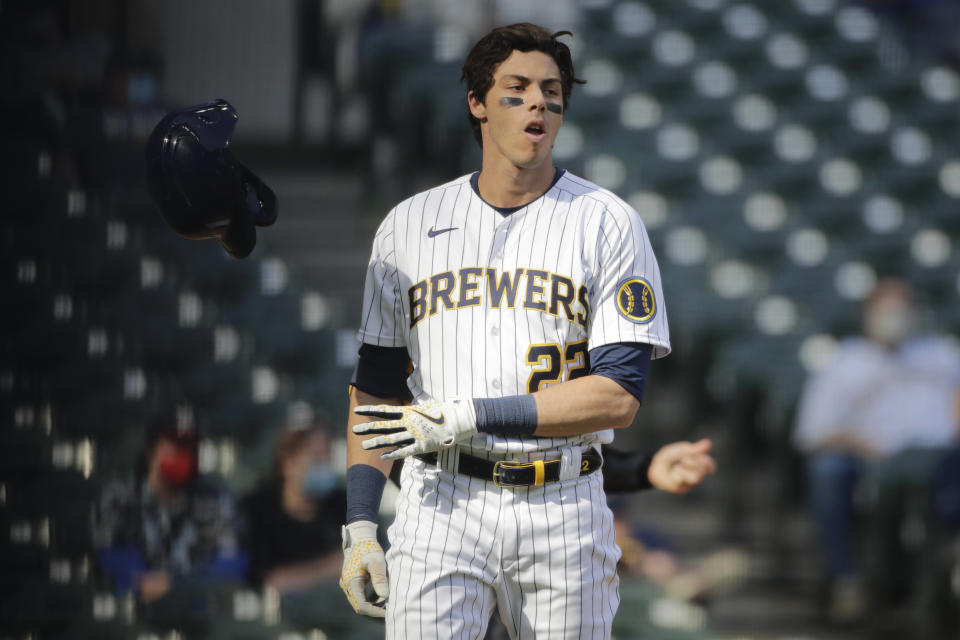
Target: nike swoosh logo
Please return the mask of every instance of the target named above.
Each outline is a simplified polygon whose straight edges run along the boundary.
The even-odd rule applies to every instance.
[[[428,231],[426,235],[430,238],[433,238],[441,234],[458,229],[457,227],[453,227],[435,230],[432,226]]]
[[[445,417],[441,414],[439,418],[435,418],[421,411],[415,409],[411,409],[411,411],[423,417],[434,424],[441,425],[445,424]]]

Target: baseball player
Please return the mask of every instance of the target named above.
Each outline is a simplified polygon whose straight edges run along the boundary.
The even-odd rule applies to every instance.
[[[619,600],[613,518],[604,498],[600,446],[612,440],[614,429],[630,426],[642,399],[650,360],[668,355],[670,343],[658,265],[639,215],[614,194],[553,165],[551,151],[576,79],[568,47],[547,29],[527,23],[493,29],[472,48],[462,70],[472,130],[482,149],[482,170],[406,199],[391,210],[376,233],[366,278],[358,365],[351,384],[348,429],[348,504],[341,586],[358,613],[386,617],[386,638],[482,638],[491,612],[496,606],[511,638],[607,638]],[[663,449],[650,465],[650,480],[658,467],[675,489],[697,483],[709,469],[708,441]],[[377,541],[376,517],[387,472],[395,459],[405,460],[387,556]]]

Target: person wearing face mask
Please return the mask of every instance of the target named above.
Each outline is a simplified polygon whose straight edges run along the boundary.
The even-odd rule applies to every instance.
[[[251,524],[251,556],[250,577],[255,583],[271,587],[283,594],[305,590],[327,580],[338,578],[342,559],[339,526],[331,523],[346,503],[345,490],[330,461],[330,437],[319,424],[285,430],[280,436],[276,446],[272,478],[243,501]]]
[[[343,560],[339,517],[346,507],[346,491],[341,477],[332,466],[330,436],[323,424],[316,419],[312,409],[304,403],[293,403],[285,427],[278,437],[270,477],[243,500],[243,507],[250,525],[250,563],[248,578],[255,587],[275,590],[281,597],[281,615],[283,620],[304,628],[322,628],[330,638],[364,638],[383,634],[383,626],[368,620],[358,620],[352,613],[324,605],[341,597],[338,580]]]
[[[960,350],[955,341],[942,336],[918,334],[911,289],[905,282],[893,279],[881,281],[864,304],[863,335],[839,341],[830,364],[809,379],[800,399],[793,439],[795,447],[805,456],[809,500],[830,581],[827,616],[837,623],[856,622],[870,607],[890,604],[909,595],[912,581],[899,536],[906,518],[905,505],[924,497],[931,473],[940,457],[957,442],[960,419]],[[873,496],[860,514],[852,498],[855,494]],[[855,523],[862,514],[869,524],[864,536],[856,536]]]
[[[247,559],[240,542],[243,528],[233,495],[212,479],[200,473],[198,467],[199,436],[190,407],[181,405],[164,408],[151,419],[134,477],[125,481],[117,480],[106,485],[92,515],[94,545],[101,568],[117,592],[133,591],[141,605],[149,605],[177,591],[187,593],[191,587],[215,581],[239,581],[246,571]]]

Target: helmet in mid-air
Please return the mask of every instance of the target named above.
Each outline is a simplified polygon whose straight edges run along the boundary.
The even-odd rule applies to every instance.
[[[237,111],[227,101],[220,99],[209,103],[171,112],[158,123],[147,142],[147,182],[150,193],[165,221],[178,233],[192,239],[217,237],[228,253],[236,258],[246,257],[254,248],[256,241],[255,226],[268,226],[277,219],[277,199],[272,190],[250,170],[235,159],[229,148],[229,143],[238,119]]]

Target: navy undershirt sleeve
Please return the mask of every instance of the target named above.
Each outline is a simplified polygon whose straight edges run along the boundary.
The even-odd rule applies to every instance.
[[[411,362],[407,349],[403,347],[383,347],[363,343],[359,350],[357,363],[350,384],[359,390],[379,398],[397,398],[408,400],[412,397],[405,381],[410,373]]]
[[[602,445],[603,461],[603,485],[605,492],[611,493],[618,492],[632,492],[652,488],[648,475],[653,455],[621,451],[607,445]]]
[[[642,402],[652,354],[652,346],[644,343],[627,342],[604,345],[590,350],[589,354],[591,375],[599,375],[612,379]]]

